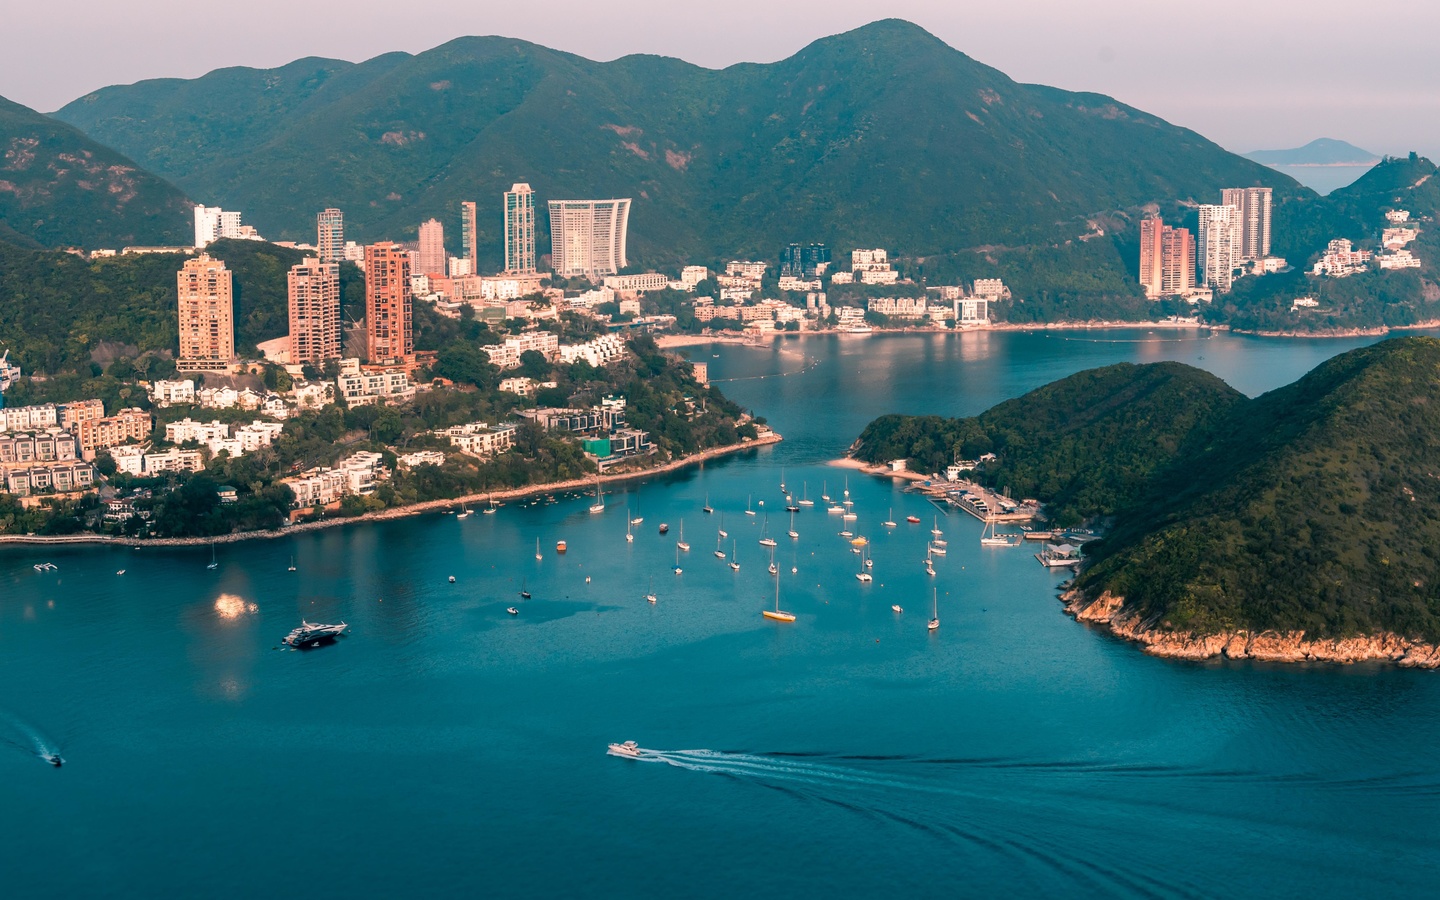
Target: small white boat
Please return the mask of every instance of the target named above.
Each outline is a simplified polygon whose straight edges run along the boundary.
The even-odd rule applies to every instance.
[[[682,551],[689,552],[692,546],[684,540],[684,524],[682,519],[680,523],[680,536],[677,542],[677,548]]]
[[[218,564],[215,557],[215,548],[212,542],[212,560],[206,568],[209,570],[213,570],[217,568]]]
[[[897,523],[893,520],[893,506],[889,512],[889,516],[886,521],[881,524],[885,527],[890,528],[897,527]]]
[[[298,571],[294,561],[294,557],[292,556],[288,570],[289,572],[293,572]],[[123,569],[121,573],[123,575]]]
[[[507,607],[507,613],[511,615],[518,615],[519,610],[515,606]]]
[[[901,606],[897,604],[891,606],[892,611],[898,614],[904,612]]]
[[[680,550],[677,545],[676,556],[676,562],[672,572],[676,575],[680,575],[683,571],[680,565],[680,558],[679,560]]]
[[[755,516],[756,512],[751,508],[752,500],[752,496],[747,496],[747,506],[746,515],[751,516]]]
[[[540,540],[541,539],[537,538],[536,547],[535,559],[538,560],[544,559],[540,549]]]
[[[844,514],[845,510],[841,505],[832,504],[827,509],[827,513],[832,514]]]
[[[932,610],[932,618],[928,624],[928,630],[933,631],[938,629],[940,624],[938,616],[938,588],[934,589],[934,598]]]
[[[650,587],[649,592],[645,595],[645,599],[650,603],[653,604],[657,603],[657,597],[653,591],[653,576],[650,580]]]
[[[943,531],[938,528],[938,516],[933,519],[934,523],[931,531],[932,535],[939,537],[943,534]]]
[[[736,542],[732,542],[732,549],[731,560],[729,563],[729,567],[734,571],[739,571],[740,567],[739,563],[736,560],[736,551],[738,548]]]
[[[626,539],[627,543],[633,543],[634,540],[633,527],[627,520],[627,532]]]
[[[873,579],[870,573],[862,571],[856,574],[856,578],[863,583],[870,583]]]
[[[815,504],[813,500],[808,499],[808,485],[802,482],[802,498],[798,501],[798,505],[804,507],[811,507]]]
[[[945,556],[947,551],[945,547],[940,545],[932,544],[930,549],[933,554],[939,556]]]
[[[641,750],[635,741],[632,740],[621,743],[612,743],[608,745],[607,754],[627,758],[638,759],[641,755]]]
[[[120,576],[122,576],[126,574],[126,570],[124,569],[119,569],[116,574]]]
[[[456,577],[452,575],[448,577],[448,582],[452,584],[456,582]]]
[[[597,475],[596,482],[596,490],[595,501],[588,509],[591,514],[603,513],[605,507],[600,481]]]

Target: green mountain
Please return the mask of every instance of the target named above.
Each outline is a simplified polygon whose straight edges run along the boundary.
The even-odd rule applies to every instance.
[[[1076,585],[1091,596],[1107,591],[1125,598],[1127,608],[1170,629],[1205,633],[1229,630],[1300,630],[1325,638],[1389,632],[1432,640],[1440,638],[1440,466],[1440,420],[1430,408],[1440,396],[1440,340],[1404,337],[1346,353],[1325,363],[1295,383],[1239,405],[1203,453],[1156,478],[1153,491],[1125,516]]]
[[[972,459],[994,452],[997,461],[985,467],[985,480],[1018,496],[1044,498],[1051,518],[1068,526],[1087,518],[1113,515],[1140,497],[1154,474],[1193,452],[1190,444],[1209,435],[1218,421],[1245,398],[1211,373],[1173,362],[1142,365],[1122,364],[1081,372],[994,407],[979,416],[955,419],[927,416],[888,415],[875,420],[862,433],[851,455],[874,464],[907,457],[918,471],[939,472],[956,459]]]
[[[1076,375],[971,419],[948,421],[886,417],[871,424],[861,438],[859,456],[875,460],[914,454],[927,468],[945,454],[991,447],[1000,457],[985,478],[1017,486],[1055,504],[1057,516],[1113,517],[1114,531],[1085,548],[1091,563],[1077,576],[1071,608],[1152,646],[1177,636],[1165,653],[1200,656],[1225,652],[1301,659],[1311,649],[1256,649],[1254,635],[1303,633],[1309,641],[1397,635],[1405,641],[1440,641],[1440,419],[1432,408],[1440,394],[1440,340],[1416,337],[1391,340],[1334,357],[1295,383],[1251,400],[1240,397],[1206,373],[1176,364],[1110,367]],[[1400,655],[1406,648],[1382,643],[1365,651],[1329,648],[1333,658]],[[1069,403],[1082,424],[1071,428],[1062,412]],[[1250,635],[1236,652],[1227,645],[1238,634]],[[1103,614],[1087,615],[1091,604],[1103,607]]]
[[[1301,147],[1281,150],[1258,150],[1243,154],[1247,158],[1269,166],[1349,166],[1372,165],[1380,161],[1380,156],[1343,141],[1329,138],[1321,138],[1312,141]]]
[[[86,248],[188,243],[190,206],[179,188],[137,167],[131,160],[85,136],[79,130],[0,97],[0,240],[31,247],[77,246]]]
[[[447,224],[451,246],[458,244],[458,202],[474,198],[483,204],[480,241],[489,268],[501,266],[500,194],[515,181],[531,182],[540,199],[631,196],[630,255],[642,266],[749,256],[770,259],[789,241],[819,240],[838,248],[884,246],[909,259],[910,270],[938,279],[1003,274],[1021,291],[1133,295],[1130,225],[1145,204],[1211,199],[1224,186],[1272,184],[1284,207],[1317,199],[1298,184],[1188,131],[1105,96],[1020,84],[904,21],[888,20],[817,41],[782,62],[709,70],[670,58],[635,55],[604,64],[500,36],[463,38],[414,56],[393,53],[358,64],[308,58],[274,70],[223,69],[192,81],[165,80],[105,88],[68,104],[55,115],[162,173],[205,202],[240,209],[267,237],[309,239],[316,211],[330,204],[345,209],[350,237],[405,237],[430,215]]]

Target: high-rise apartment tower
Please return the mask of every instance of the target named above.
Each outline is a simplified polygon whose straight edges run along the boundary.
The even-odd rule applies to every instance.
[[[1240,212],[1235,206],[1221,205],[1199,205],[1199,227],[1198,258],[1204,283],[1221,293],[1227,292],[1232,288],[1234,271],[1241,263],[1241,233]]]
[[[504,194],[505,214],[504,232],[505,242],[505,271],[510,274],[534,274],[536,270],[535,221],[534,195],[528,183],[516,183]]]
[[[417,274],[432,275],[447,275],[447,259],[444,244],[443,224],[433,218],[421,224],[419,228],[418,253],[416,260]]]
[[[627,265],[626,246],[631,199],[604,200],[558,200],[549,202],[553,268],[561,277],[583,276],[593,280],[616,273]]]
[[[1260,260],[1270,255],[1272,188],[1264,187],[1222,189],[1221,204],[1236,207],[1239,213],[1240,245],[1238,252],[1240,260]]]
[[[335,208],[328,208],[317,214],[317,244],[318,261],[322,263],[337,263],[344,260],[345,242],[344,237],[343,212]]]
[[[461,222],[462,256],[470,262],[470,275],[479,273],[478,264],[477,203],[473,201],[461,201]]]
[[[307,258],[291,268],[288,275],[290,362],[296,364],[318,364],[341,357],[341,329],[339,267],[338,262],[325,262],[315,258]]]
[[[177,274],[180,368],[186,368],[185,363],[201,363],[190,368],[214,368],[203,363],[227,363],[234,358],[233,301],[232,273],[226,269],[224,262],[202,253],[198,257],[188,260]]]
[[[371,361],[385,363],[399,361],[413,354],[411,273],[408,251],[393,242],[383,242],[365,247],[367,355]]]

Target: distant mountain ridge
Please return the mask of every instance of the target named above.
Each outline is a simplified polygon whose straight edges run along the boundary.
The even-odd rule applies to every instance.
[[[0,96],[0,240],[31,247],[119,247],[123,245],[190,243],[186,225],[190,206],[181,190],[74,128]]]
[[[192,81],[169,79],[106,88],[78,99],[54,114],[167,176],[204,202],[238,209],[269,238],[309,239],[316,211],[332,204],[345,210],[350,237],[404,237],[430,215],[442,219],[450,245],[458,245],[458,201],[481,201],[482,266],[498,269],[501,259],[500,194],[515,181],[529,181],[540,199],[632,196],[631,256],[646,267],[747,255],[770,260],[787,241],[824,241],[836,247],[883,246],[915,259],[929,273],[968,277],[999,273],[1023,280],[1036,271],[1072,279],[1051,288],[1133,294],[1125,279],[1129,249],[1110,240],[1146,204],[1209,200],[1223,186],[1272,184],[1280,201],[1314,199],[1304,187],[1193,133],[1105,96],[1016,83],[907,22],[886,20],[812,43],[787,60],[710,70],[669,58],[635,55],[603,64],[506,37],[465,37],[414,56],[394,52],[358,64],[309,58],[273,70],[221,69]]]
[[[1282,150],[1257,150],[1242,155],[1256,162],[1271,166],[1352,166],[1373,165],[1381,161],[1380,156],[1341,140],[1322,138],[1311,141],[1302,147]]]

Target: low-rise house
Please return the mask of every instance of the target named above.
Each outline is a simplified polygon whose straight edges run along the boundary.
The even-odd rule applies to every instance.
[[[337,394],[350,406],[372,405],[381,402],[402,403],[415,399],[416,388],[406,373],[399,371],[367,372],[360,370],[356,364],[351,371],[342,371],[336,381]]]
[[[442,466],[447,456],[443,452],[432,450],[421,450],[405,454],[398,457],[399,465],[409,468],[413,468],[420,465]]]
[[[8,465],[3,467],[6,491],[17,496],[25,496],[51,489],[57,492],[67,492],[86,489],[94,483],[94,468],[88,463],[76,460],[64,460],[30,465]]]
[[[7,432],[0,435],[0,464],[18,464],[23,465],[40,462],[76,460],[82,456],[78,439],[73,432],[55,426],[40,432]]]
[[[488,457],[504,452],[513,447],[515,434],[517,430],[514,425],[506,424],[491,425],[482,422],[456,426],[434,432],[437,436],[446,438],[452,445],[463,452],[478,456]]]
[[[181,380],[157,380],[150,385],[150,397],[153,403],[160,407],[168,407],[172,405],[193,405],[196,401],[196,385],[193,379]]]
[[[201,451],[175,448],[165,451],[145,454],[143,461],[144,475],[154,475],[169,472],[193,472],[202,469],[204,465]]]

